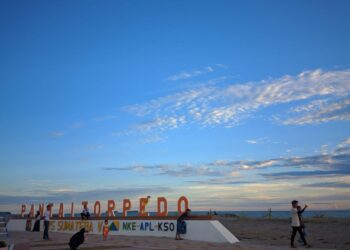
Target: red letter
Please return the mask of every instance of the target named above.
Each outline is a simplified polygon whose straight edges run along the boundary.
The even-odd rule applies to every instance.
[[[31,205],[30,213],[29,213],[31,218],[34,218],[34,204]]]
[[[71,218],[74,218],[74,204],[72,201],[71,206]]]
[[[123,217],[127,216],[127,210],[128,212],[131,208],[131,201],[128,199],[124,199],[123,202]]]
[[[107,204],[108,211],[107,209],[108,213],[108,217],[114,217],[115,201],[113,200],[108,200],[108,206]]]
[[[26,210],[26,205],[24,204],[22,204],[21,209],[21,217],[24,217],[24,214]]]
[[[42,217],[44,213],[44,204],[39,204],[39,208],[40,216]]]
[[[94,205],[94,213],[96,217],[100,217],[101,213],[101,206],[100,201],[96,201]],[[97,209],[98,206],[98,211]]]
[[[58,214],[58,218],[60,218],[60,219],[64,217],[64,210],[63,203],[60,203],[59,208]]]
[[[157,200],[157,216],[167,216],[168,210],[167,201],[165,197],[158,197]],[[164,209],[165,210],[161,211],[161,203],[163,203],[163,207]]]
[[[181,207],[181,203],[184,202],[185,208],[185,210],[189,208],[188,203],[189,203],[187,198],[185,196],[181,196],[178,200],[178,213],[179,215],[183,213],[184,212],[186,211],[182,211]]]
[[[53,203],[50,203],[48,204],[49,208],[48,208],[50,213],[50,217],[52,217],[53,209],[52,209],[54,205]]]
[[[140,203],[139,216],[149,216],[149,213],[147,212],[145,212],[146,206],[148,202],[149,198],[149,196],[146,198],[140,198],[139,203]]]

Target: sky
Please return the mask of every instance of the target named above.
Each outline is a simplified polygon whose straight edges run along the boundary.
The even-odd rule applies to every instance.
[[[176,208],[178,197],[186,195],[193,210],[289,210],[291,200],[296,199],[314,209],[350,209],[350,28],[350,1],[180,1],[107,1],[38,1],[2,0],[0,6],[0,211],[19,212],[19,204],[64,203],[100,200],[104,205],[108,199],[115,199],[119,211],[123,198],[131,198],[134,210],[138,209],[138,198],[150,195],[149,210],[156,209],[156,197],[165,196],[172,211]]]

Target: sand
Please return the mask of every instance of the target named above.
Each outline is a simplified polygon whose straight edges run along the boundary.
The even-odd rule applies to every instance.
[[[218,249],[222,250],[231,249],[254,250],[252,249],[267,250],[290,249],[289,245],[290,231],[289,220],[285,219],[256,219],[223,217],[217,217],[218,220],[239,238],[241,242],[236,244],[200,242],[187,240],[177,241],[167,238],[143,237],[111,236],[107,241],[103,241],[99,235],[89,235],[87,241],[78,249],[93,250],[113,249],[138,250],[164,250],[168,249],[173,250],[209,250]],[[307,238],[313,249],[350,249],[350,219],[339,219],[321,218],[319,219],[310,219],[305,221],[309,232]],[[22,243],[30,247],[30,249],[47,250],[69,249],[67,243],[72,235],[61,233],[54,233],[50,232],[51,241],[42,241],[42,232],[12,232],[6,242]],[[305,249],[297,240],[296,243],[299,249]]]
[[[220,222],[232,232],[233,232],[238,239],[243,242],[247,242],[264,246],[285,246],[290,244],[290,236],[291,232],[290,221],[289,219],[270,219],[266,218],[260,219],[238,218],[218,218]],[[330,249],[350,249],[350,218],[341,219],[329,218],[314,218],[310,219],[304,219],[307,231],[307,235],[306,238],[308,242],[313,248]],[[299,237],[297,233],[295,244],[297,246],[303,245],[297,241]]]

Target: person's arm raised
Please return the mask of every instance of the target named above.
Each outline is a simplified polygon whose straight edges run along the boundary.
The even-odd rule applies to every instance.
[[[308,206],[306,204],[304,207],[300,212],[301,213],[303,213]]]

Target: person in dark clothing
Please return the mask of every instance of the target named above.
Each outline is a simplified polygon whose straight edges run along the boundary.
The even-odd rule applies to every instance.
[[[81,230],[72,236],[69,242],[69,245],[71,250],[75,250],[84,242],[86,238],[85,235],[85,228],[82,228]]]
[[[87,219],[87,221],[90,217],[90,216],[89,210],[86,204],[84,204],[84,207],[82,212],[81,215],[82,220]]]
[[[32,223],[31,213],[29,213],[26,221],[26,231],[31,231]]]
[[[186,209],[186,210],[182,215],[178,217],[177,222],[177,228],[175,240],[182,240],[182,237],[181,239],[180,234],[186,234],[187,229],[186,228],[187,225],[186,224],[185,219],[189,218],[191,210],[190,209]]]
[[[40,230],[40,220],[41,218],[40,214],[40,210],[39,212],[38,210],[35,216],[35,222],[34,226],[32,230],[32,232],[39,232]]]

